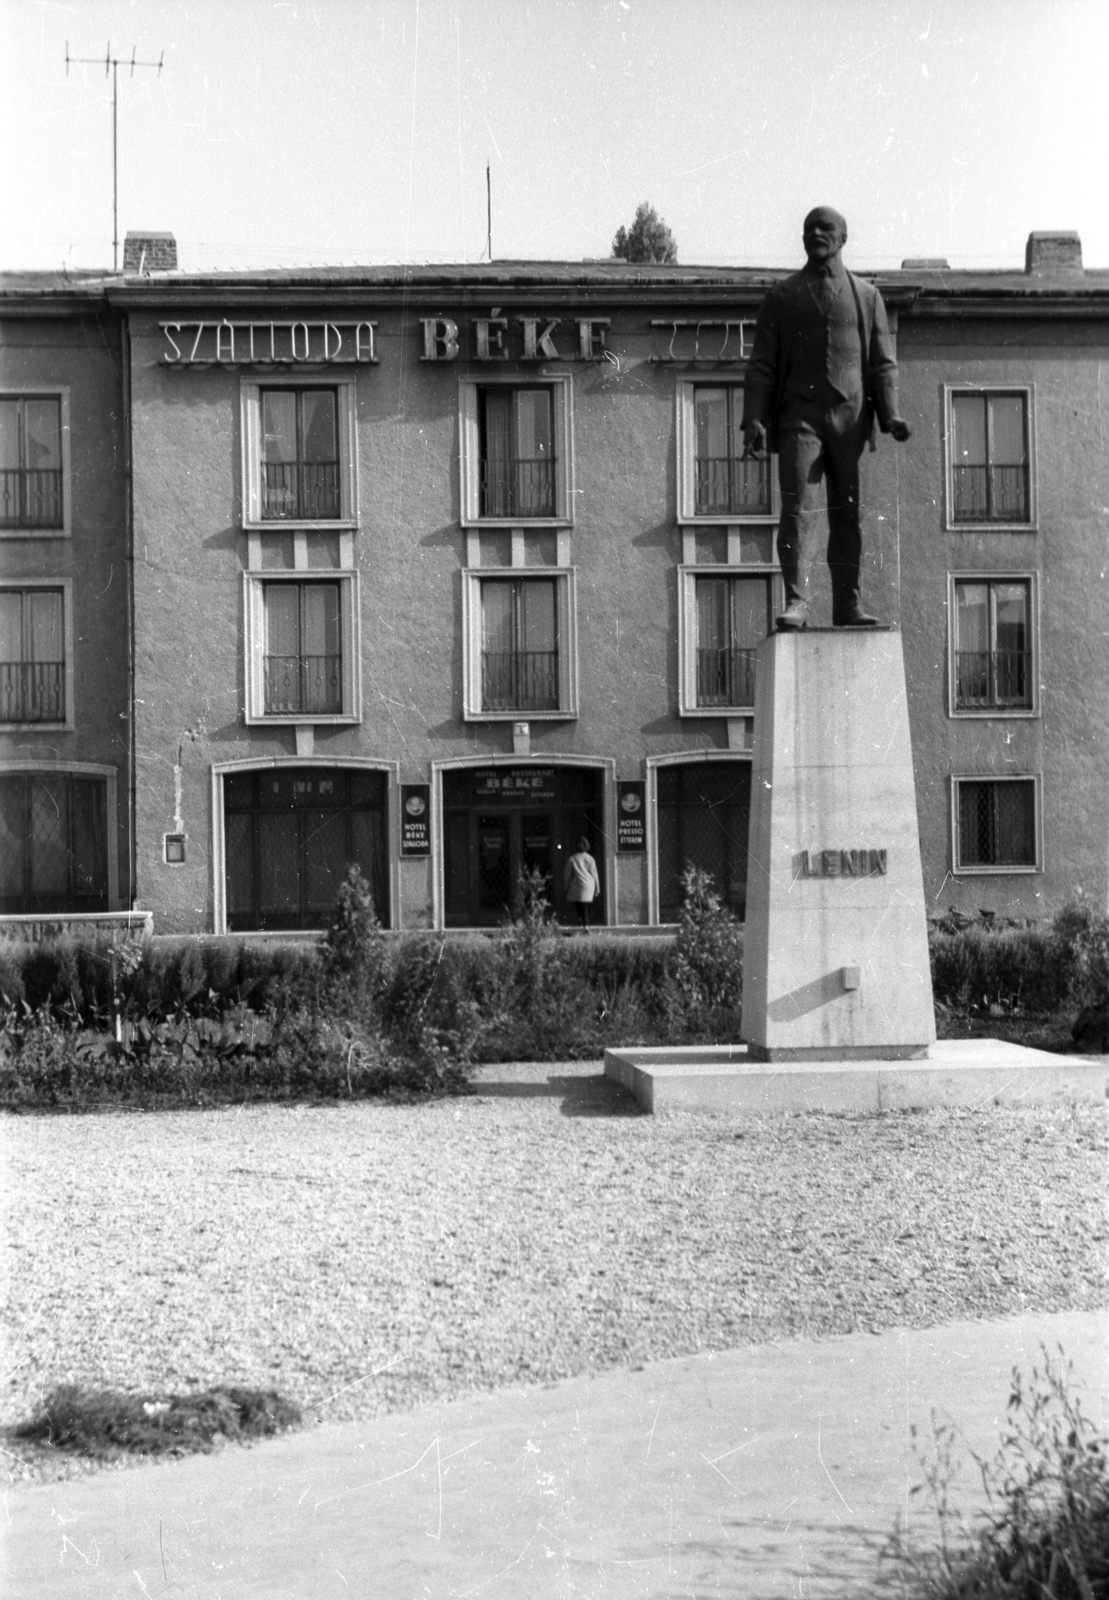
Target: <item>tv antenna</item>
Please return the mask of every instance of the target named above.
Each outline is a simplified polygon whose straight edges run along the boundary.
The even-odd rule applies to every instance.
[[[112,78],[112,148],[113,170],[113,273],[118,270],[118,70],[120,64],[130,67],[132,78],[136,68],[153,68],[160,75],[164,61],[164,50],[157,62],[137,60],[135,47],[129,61],[113,56],[109,40],[103,62],[106,74],[110,71]],[[66,40],[66,75],[71,64],[101,65],[101,58],[78,58],[70,56]]]

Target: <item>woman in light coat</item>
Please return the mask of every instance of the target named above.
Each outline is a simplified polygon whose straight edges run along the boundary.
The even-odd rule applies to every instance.
[[[576,907],[579,922],[584,931],[588,931],[590,904],[600,895],[600,882],[596,863],[589,851],[589,840],[583,837],[579,842],[579,848],[567,861],[564,877],[564,884],[567,900]]]

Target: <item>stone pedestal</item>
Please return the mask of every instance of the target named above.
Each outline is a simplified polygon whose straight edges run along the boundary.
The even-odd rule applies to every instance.
[[[811,629],[770,635],[759,648],[744,963],[743,1033],[752,1061],[787,1062],[922,1058],[935,1038],[934,1019],[901,635],[892,629]]]

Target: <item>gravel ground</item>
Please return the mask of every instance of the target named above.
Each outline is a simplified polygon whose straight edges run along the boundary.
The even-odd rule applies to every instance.
[[[221,1383],[277,1387],[322,1420],[364,1419],[440,1397],[760,1341],[1105,1304],[1105,1108],[1036,1107],[887,1115],[644,1116],[589,1063],[483,1068],[473,1098],[416,1105],[249,1106],[211,1111],[7,1117],[0,1128],[7,1169],[5,1341],[9,1352],[0,1423],[28,1417],[42,1388],[64,1381],[145,1391],[184,1390]]]

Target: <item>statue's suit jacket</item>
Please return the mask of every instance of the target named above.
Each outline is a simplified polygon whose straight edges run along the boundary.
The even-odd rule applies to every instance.
[[[820,304],[815,287],[820,281],[804,270],[785,278],[767,293],[757,317],[752,353],[746,372],[743,421],[759,420],[767,428],[768,448],[777,451],[779,432],[792,421],[807,421],[819,415],[823,425],[872,433],[874,424],[888,432],[890,419],[898,415],[897,366],[883,301],[875,287],[845,270],[834,284],[839,289],[830,312]]]

